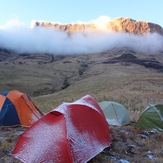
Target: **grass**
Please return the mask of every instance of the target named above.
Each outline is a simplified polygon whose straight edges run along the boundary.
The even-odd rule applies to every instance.
[[[148,69],[141,66],[131,64],[127,66],[120,64],[103,64],[102,62],[107,59],[108,55],[104,54],[99,57],[99,55],[89,56],[85,55],[81,56],[70,56],[61,60],[60,60],[46,64],[40,64],[40,60],[19,59],[12,62],[0,62],[0,90],[1,92],[9,90],[17,89],[28,94],[36,105],[42,112],[47,113],[59,105],[63,102],[73,102],[88,94],[92,95],[95,98],[97,102],[104,101],[115,101],[121,103],[126,107],[133,122],[137,121],[142,111],[151,103],[163,103],[163,73],[157,71],[152,69]],[[158,162],[163,162],[163,150],[162,146],[163,138],[162,134],[157,133],[153,135],[149,135],[147,140],[140,137],[141,130],[135,129],[134,123],[130,125],[122,127],[117,127],[109,126],[112,140],[112,145],[90,161],[91,163],[106,162],[114,162],[114,159],[118,160],[123,159],[128,160],[131,162],[151,162],[147,155],[149,150],[152,152]],[[12,162],[16,163],[18,161],[11,158],[11,152],[17,139],[19,130],[5,130],[1,129],[0,136],[4,134],[5,139],[0,142],[0,158],[3,158],[2,162]],[[132,149],[133,155],[131,152],[127,152],[130,145],[136,146]],[[69,87],[65,87],[65,83],[69,83]],[[83,67],[86,62],[87,66]]]
[[[114,163],[119,161],[117,160],[127,160],[127,161],[136,163],[141,162],[145,162],[149,163],[154,162],[161,163],[163,159],[163,149],[162,145],[163,141],[163,134],[158,132],[153,133],[151,130],[146,130],[136,129],[135,127],[135,123],[125,126],[120,127],[114,126],[109,126],[110,133],[111,135],[111,145],[99,154],[90,160],[88,163]],[[20,134],[26,130],[27,129],[22,127],[19,127],[15,128],[0,128],[1,132],[0,133],[1,142],[0,140],[0,162],[4,163],[7,162],[15,163],[19,163],[20,161],[14,158],[13,158],[11,154],[17,141]],[[141,135],[145,135],[147,137],[142,137]]]
[[[148,104],[155,103],[163,103],[163,98],[162,100],[163,95],[162,74],[159,74],[155,73],[150,76],[155,78],[151,86],[149,83],[150,74],[141,74],[135,75],[133,78],[133,75],[126,77],[127,78],[123,77],[109,79],[109,77],[102,78],[100,76],[87,78],[80,81],[76,82],[72,85],[66,89],[52,94],[40,96],[38,97],[33,97],[33,100],[40,109],[44,112],[50,111],[52,109],[56,107],[64,101],[65,102],[72,102],[78,99],[87,94],[89,94],[93,96],[97,101],[103,101],[107,100],[112,101],[116,101],[124,105],[128,110],[131,114],[132,119],[136,120],[144,109],[146,108]],[[136,86],[134,85],[141,85],[141,89],[132,89]],[[143,76],[144,76],[144,78],[142,82],[141,79]],[[106,78],[107,78],[107,83],[105,82]],[[160,90],[158,94],[158,89]],[[155,80],[157,77],[157,81]],[[113,81],[116,80],[116,82]]]

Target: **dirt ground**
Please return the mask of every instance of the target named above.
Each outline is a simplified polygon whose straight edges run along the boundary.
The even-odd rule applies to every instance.
[[[102,162],[109,163],[130,163],[128,162],[135,163],[152,163],[150,162],[162,163],[163,161],[163,145],[162,147],[163,139],[163,134],[158,132],[155,130],[144,130],[136,129],[135,127],[135,123],[131,123],[133,124],[127,126],[121,127],[110,126],[111,142],[111,146],[108,148],[91,160],[92,163]]]
[[[135,128],[135,123],[133,122],[132,124],[125,126],[121,127],[113,126],[109,126],[109,128],[111,136],[111,145],[98,155],[88,162],[91,163],[127,163],[131,162],[138,163],[151,162],[162,163],[163,161],[163,145],[162,147],[163,139],[163,134],[158,132],[154,130],[140,130]],[[0,128],[0,163],[19,163],[20,161],[12,157],[12,151],[17,141],[19,136],[27,129],[23,127],[16,127],[14,128]]]

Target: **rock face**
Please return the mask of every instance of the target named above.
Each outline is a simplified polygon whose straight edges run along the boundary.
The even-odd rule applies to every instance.
[[[118,18],[113,20],[109,23],[108,24],[108,28],[109,28],[114,31],[121,32],[126,32],[136,34],[141,34],[154,33],[158,33],[162,35],[163,35],[163,28],[160,26],[156,24],[148,22],[138,21],[128,18]]]
[[[145,35],[145,34],[150,33],[157,33],[163,35],[163,29],[160,25],[148,22],[134,20],[129,18],[120,17],[120,18],[113,19],[113,20],[106,23],[105,24],[105,31],[119,32]],[[48,22],[35,22],[34,26],[36,27],[39,26],[45,27],[52,28],[59,30],[69,32],[67,33],[72,33],[78,31],[84,31],[89,30],[98,31],[100,30],[98,26],[97,25],[92,23],[93,24],[60,24]]]
[[[48,28],[52,28],[63,31],[68,31],[66,32],[72,33],[78,31],[94,30],[97,30],[97,27],[93,24],[60,24],[48,22],[35,22],[34,26],[36,26],[34,27],[40,26]]]

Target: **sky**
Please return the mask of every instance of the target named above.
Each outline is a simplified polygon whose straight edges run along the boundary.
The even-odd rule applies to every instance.
[[[0,48],[5,48],[16,51],[20,53],[29,53],[42,52],[56,54],[83,54],[104,52],[112,48],[123,47],[128,47],[141,52],[155,53],[157,51],[163,51],[163,36],[156,34],[150,34],[146,36],[135,36],[127,34],[117,33],[116,34],[108,33],[99,34],[90,32],[86,33],[73,33],[70,38],[67,32],[38,27],[39,28],[31,28],[31,22],[36,21],[58,22],[62,24],[82,22],[89,23],[89,22],[100,23],[102,27],[106,20],[111,20],[118,17],[128,17],[133,19],[155,23],[161,25],[163,28],[163,21],[162,17],[163,13],[163,0],[132,0],[79,0],[10,0],[0,0]]]
[[[0,0],[0,25],[4,24],[8,21],[12,19],[17,19],[25,23],[25,25],[29,26],[32,20],[39,20],[56,22],[65,23],[70,23],[79,21],[86,22],[93,20],[101,16],[107,16],[112,19],[119,17],[129,17],[133,19],[152,22],[161,25],[163,28],[163,17],[162,19],[163,11],[162,7],[163,5],[163,0],[155,0],[157,1],[151,0]]]

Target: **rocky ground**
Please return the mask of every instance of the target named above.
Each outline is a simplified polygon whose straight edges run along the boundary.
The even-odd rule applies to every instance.
[[[116,127],[110,126],[111,140],[111,146],[105,150],[97,156],[91,160],[93,163],[97,162],[98,163],[102,162],[107,163],[130,163],[128,162],[135,163],[146,163],[155,162],[159,163],[163,162],[163,145],[162,147],[163,139],[163,134],[155,131],[156,130],[140,130],[135,128],[135,123],[131,123],[133,124],[127,126],[121,127]]]
[[[19,162],[19,161],[13,158],[12,155],[12,151],[17,141],[19,136],[27,129],[23,127],[20,127],[9,128],[5,127],[1,127],[0,130],[1,131],[0,134],[0,163],[14,163]]]
[[[158,132],[154,130],[140,130],[135,128],[135,124],[133,121],[133,123],[127,126],[119,127],[113,126],[109,126],[111,137],[111,145],[98,155],[88,162],[93,163],[124,163],[135,162],[139,163],[144,162],[150,163],[151,162],[162,163],[163,161],[163,145],[162,147],[163,139],[163,134]],[[12,157],[12,151],[18,139],[19,135],[20,135],[27,129],[23,127],[16,127],[14,128],[0,128],[1,132],[0,133],[0,163],[19,163],[20,161]]]

